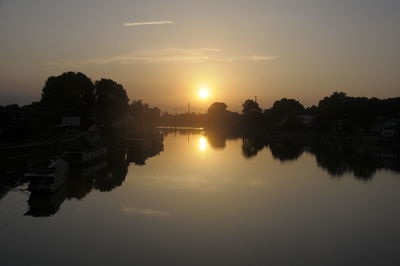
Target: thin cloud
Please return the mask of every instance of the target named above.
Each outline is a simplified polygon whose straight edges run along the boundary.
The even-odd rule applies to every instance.
[[[222,59],[222,61],[227,62],[235,62],[242,61],[257,62],[266,61],[275,60],[279,58],[278,56],[267,56],[257,55],[254,55],[250,56],[239,56]]]
[[[124,213],[136,215],[153,216],[161,217],[165,217],[170,216],[170,212],[163,210],[155,210],[147,208],[137,208],[123,207],[122,210]]]
[[[224,50],[217,48],[209,48],[205,47],[207,48],[201,48],[200,50],[208,52],[221,52]]]
[[[225,63],[248,62],[252,62],[256,63],[278,59],[278,56],[260,55],[246,55],[232,56],[224,55],[224,53],[214,53],[218,51],[222,51],[221,49],[213,48],[199,48],[197,49],[170,49],[154,51],[143,51],[132,54],[98,58],[83,60],[75,60],[60,62],[45,62],[46,65],[53,66],[60,66],[75,67],[91,65],[119,64],[123,64],[127,65],[137,63],[174,63],[197,64],[210,62],[211,63]],[[213,54],[209,53],[213,52]]]
[[[123,26],[130,27],[138,26],[153,25],[159,25],[168,24],[172,24],[175,22],[171,21],[150,21],[146,22],[128,22],[123,24]]]
[[[68,67],[73,68],[80,67],[82,65],[80,60],[75,62],[44,62],[43,64],[47,66],[62,67]]]

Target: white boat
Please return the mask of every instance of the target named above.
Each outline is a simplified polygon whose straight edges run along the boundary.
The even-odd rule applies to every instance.
[[[28,189],[33,192],[52,192],[56,190],[62,186],[66,182],[69,166],[69,164],[64,160],[59,158],[57,159],[52,159],[40,162],[32,166],[30,171],[24,175],[30,182]]]

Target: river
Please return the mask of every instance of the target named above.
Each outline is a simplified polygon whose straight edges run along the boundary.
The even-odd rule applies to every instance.
[[[386,151],[353,150],[346,147],[304,147],[293,142],[272,144],[260,139],[227,138],[194,131],[165,132],[164,146],[148,155],[117,153],[108,160],[73,173],[62,188],[52,195],[36,196],[26,191],[27,184],[22,184],[4,194],[0,200],[0,265],[269,265],[400,265],[400,186],[400,175],[397,155]]]

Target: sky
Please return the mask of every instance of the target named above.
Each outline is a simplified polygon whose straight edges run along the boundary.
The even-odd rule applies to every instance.
[[[163,110],[185,112],[189,101],[193,111],[204,111],[214,101],[226,102],[231,111],[240,111],[243,102],[256,96],[259,104],[264,108],[269,108],[275,100],[283,98],[295,98],[306,106],[317,104],[320,99],[336,91],[343,91],[352,96],[381,97],[398,97],[400,90],[400,1],[396,0],[240,0],[204,0],[200,1],[180,0],[151,0],[139,1],[115,0],[111,1],[99,0],[0,0],[0,106],[12,103],[25,104],[40,100],[41,91],[47,78],[68,71],[82,72],[94,81],[101,78],[110,78],[123,85],[131,100],[142,100]],[[196,93],[200,87],[209,87],[210,99],[200,99]]]

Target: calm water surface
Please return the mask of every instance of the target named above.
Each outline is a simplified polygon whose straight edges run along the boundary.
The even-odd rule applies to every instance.
[[[47,197],[36,197],[23,190],[26,185],[10,191],[0,199],[0,265],[400,265],[400,177],[390,158],[381,163],[349,157],[350,165],[340,156],[293,145],[268,145],[257,140],[235,139],[228,140],[208,137],[199,133],[177,133],[166,136],[163,150],[159,155],[146,159],[134,154],[118,154],[111,160],[73,174],[65,186],[56,193]],[[101,169],[112,169],[105,172]]]

